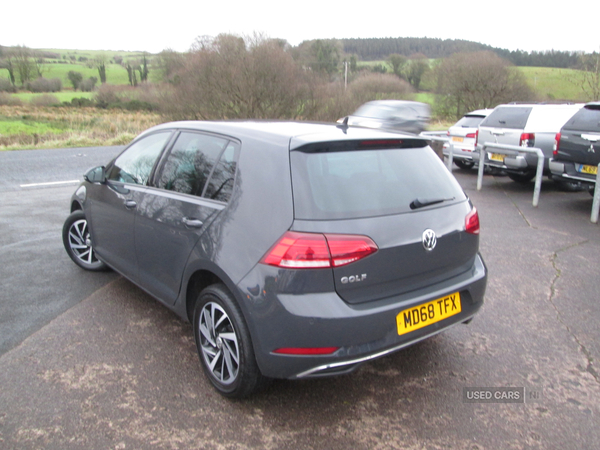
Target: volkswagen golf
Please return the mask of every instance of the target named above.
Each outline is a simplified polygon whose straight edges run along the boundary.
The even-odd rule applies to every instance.
[[[63,230],[64,249],[75,263],[86,270],[114,269],[192,324],[201,366],[215,389],[226,397],[245,397],[266,386],[271,378],[297,379],[346,374],[368,361],[411,345],[460,323],[468,323],[482,306],[488,272],[479,253],[479,218],[476,208],[423,138],[343,125],[288,122],[188,122],[165,123],[143,132],[110,163],[89,170],[73,195]]]

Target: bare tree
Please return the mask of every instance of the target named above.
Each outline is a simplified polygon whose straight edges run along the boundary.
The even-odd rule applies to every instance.
[[[18,78],[21,85],[23,85],[36,77],[37,72],[31,50],[27,47],[23,46],[12,47],[10,59],[16,73],[16,77]]]
[[[153,69],[151,77],[153,80],[171,82],[175,80],[177,73],[185,66],[185,56],[181,53],[175,51],[171,49],[165,49],[155,56],[152,61],[152,65]]]
[[[600,53],[595,52],[591,54],[581,55],[580,60],[580,67],[583,72],[581,80],[579,84],[587,100],[592,101],[600,100]]]
[[[91,62],[91,66],[94,67],[98,70],[99,77],[102,84],[105,84],[107,80],[106,71],[106,65],[109,59],[105,54],[101,53],[94,58]]]
[[[438,112],[459,117],[471,110],[494,107],[499,104],[513,101],[534,100],[534,95],[525,80],[524,76],[507,61],[490,52],[477,52],[473,53],[456,53],[441,62],[436,68],[437,86],[436,90],[437,96],[436,105]]]
[[[394,74],[400,78],[405,78],[403,72],[404,67],[407,62],[407,58],[403,55],[396,53],[389,55],[387,60],[392,66]]]
[[[282,47],[280,41],[263,38],[256,38],[246,41],[241,37],[230,35],[220,35],[213,39],[204,37],[197,39],[190,52],[185,58],[185,67],[178,73],[178,77],[169,96],[169,102],[164,103],[166,114],[171,118],[206,119],[258,118],[293,118],[299,115],[303,98],[307,95],[308,88],[303,70]]]
[[[423,77],[430,69],[429,63],[429,59],[421,53],[417,54],[412,55],[409,59],[405,69],[406,77],[407,81],[417,90],[419,89],[421,81]]]

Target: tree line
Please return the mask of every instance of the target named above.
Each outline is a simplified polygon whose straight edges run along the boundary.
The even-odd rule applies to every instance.
[[[536,51],[528,52],[520,50],[512,51],[470,41],[463,40],[430,38],[363,38],[341,39],[344,52],[357,55],[361,60],[370,61],[386,59],[390,54],[399,54],[407,57],[416,54],[422,54],[431,59],[449,58],[453,53],[470,53],[480,51],[490,51],[518,66],[550,67],[561,68],[573,68],[579,64],[581,52],[548,50],[540,52]]]
[[[270,39],[259,35],[244,37],[228,34],[215,37],[199,36],[188,52],[182,53],[167,49],[149,59],[144,56],[135,66],[122,61],[122,66],[128,71],[130,87],[110,85],[102,75],[108,60],[97,58],[94,63],[100,77],[100,85],[96,90],[96,105],[102,107],[120,104],[159,110],[166,119],[294,119],[332,121],[349,114],[366,101],[380,99],[413,99],[425,78],[430,91],[435,93],[434,111],[438,117],[459,117],[466,112],[512,101],[537,101],[535,94],[528,86],[522,73],[507,60],[490,50],[454,53],[450,56],[432,61],[423,52],[406,56],[400,53],[389,54],[384,63],[372,65],[358,64],[358,56],[345,53],[342,40],[308,40],[295,47],[280,39]],[[598,100],[600,85],[600,54],[585,55],[585,73],[591,75],[581,87],[589,100]],[[74,71],[68,74],[74,89],[88,90],[81,76]],[[19,73],[19,62],[25,59],[12,51],[8,59],[16,79]],[[36,58],[29,55],[27,68],[33,76],[43,74],[43,64],[37,69]],[[146,83],[150,70],[153,74],[153,83]],[[94,88],[96,76],[87,81]]]

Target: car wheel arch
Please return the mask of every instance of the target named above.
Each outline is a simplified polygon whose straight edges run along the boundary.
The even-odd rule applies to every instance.
[[[200,293],[206,288],[212,285],[223,284],[233,296],[244,313],[244,309],[236,294],[235,284],[227,277],[228,276],[216,267],[199,267],[192,272],[185,284],[186,289],[183,297],[185,300],[185,318],[191,323],[193,319],[195,304]]]

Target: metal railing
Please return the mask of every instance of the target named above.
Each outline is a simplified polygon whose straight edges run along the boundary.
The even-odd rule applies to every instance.
[[[452,172],[453,165],[453,161],[454,145],[447,136],[447,132],[443,131],[432,132],[424,132],[420,133],[420,136],[424,137],[429,140],[437,142],[445,143],[449,143],[448,152],[449,152],[447,164],[447,167],[450,172]],[[444,157],[442,148],[442,158]]]
[[[538,206],[541,188],[541,184],[543,173],[544,159],[544,155],[541,149],[533,147],[524,147],[491,143],[486,142],[479,148],[479,163],[477,183],[477,190],[481,190],[487,149],[493,149],[495,153],[506,154],[504,155],[515,156],[523,152],[536,154],[538,158],[533,199],[532,203],[534,207]]]
[[[477,184],[477,190],[481,190],[484,170],[485,166],[485,157],[488,149],[493,149],[495,153],[499,153],[511,156],[515,156],[521,153],[535,153],[538,157],[538,161],[536,170],[535,183],[532,205],[538,207],[541,188],[541,184],[543,176],[544,155],[541,149],[537,148],[506,145],[491,143],[484,143],[479,149],[479,158]],[[445,136],[445,132],[422,132],[420,136],[433,141],[445,143],[449,143],[447,166],[448,170],[452,173],[453,162],[454,144]],[[598,169],[596,179],[596,188],[594,192],[591,216],[591,223],[598,223],[600,211],[600,164],[598,164]]]

